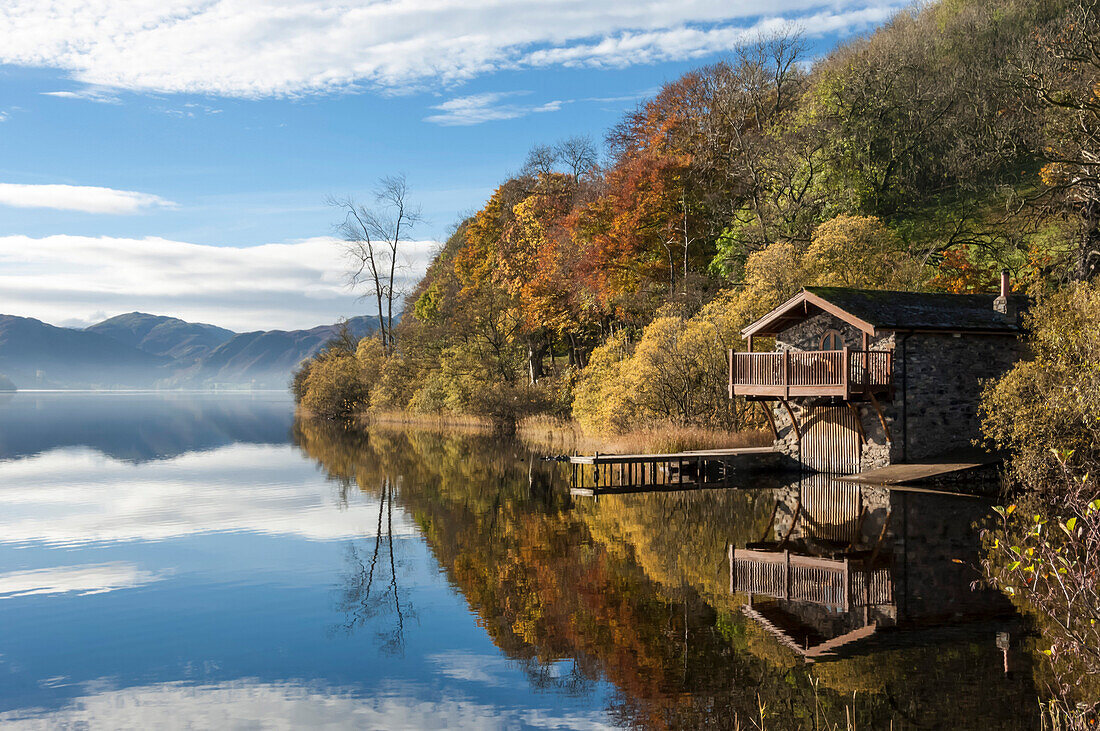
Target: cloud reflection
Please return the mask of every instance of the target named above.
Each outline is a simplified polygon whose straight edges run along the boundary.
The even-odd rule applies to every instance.
[[[310,727],[339,728],[432,729],[570,728],[595,731],[612,728],[603,713],[562,713],[538,708],[502,708],[459,697],[423,700],[406,693],[358,697],[347,691],[291,682],[263,682],[256,680],[242,680],[218,684],[195,686],[182,683],[168,683],[105,691],[81,697],[58,710],[20,710],[0,713],[0,724],[6,729],[75,728],[243,728],[290,729]]]
[[[161,578],[158,574],[140,569],[133,564],[125,562],[111,562],[107,563],[72,566],[61,566],[0,574],[0,600],[27,596],[75,593],[81,596],[132,588],[151,583]]]
[[[357,492],[346,506],[337,499],[335,487],[291,446],[235,444],[208,452],[185,454],[170,460],[138,464],[116,460],[90,449],[61,449],[5,463],[0,478],[0,543],[15,544],[34,542],[52,546],[80,546],[88,543],[162,540],[203,533],[245,532],[326,541],[375,536],[377,529],[378,500]],[[413,536],[415,528],[402,512],[393,515],[393,536]]]

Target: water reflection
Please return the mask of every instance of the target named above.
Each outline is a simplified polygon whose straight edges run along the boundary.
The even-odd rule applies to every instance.
[[[817,475],[802,477],[787,488],[774,491],[775,506],[762,538],[730,550],[730,589],[745,595],[744,613],[796,653],[812,660],[857,651],[881,629],[927,627],[1013,615],[1012,607],[1002,594],[976,585],[979,550],[975,526],[989,517],[989,505],[977,499],[926,492],[860,486]]]
[[[983,510],[978,502],[805,481],[776,487],[571,498],[562,466],[540,462],[532,449],[487,435],[385,430],[357,431],[322,423],[289,421],[290,405],[276,418],[269,403],[226,400],[208,435],[198,434],[188,418],[130,401],[125,428],[106,441],[73,436],[25,444],[0,463],[0,722],[9,726],[170,726],[503,727],[747,727],[765,705],[773,728],[830,728],[854,717],[859,727],[1027,728],[1037,696],[1027,655],[1018,655],[1006,676],[992,626],[968,621],[990,609],[993,597],[969,592],[966,565],[976,548],[970,526]],[[738,573],[738,560],[812,558],[821,575],[803,575],[780,588]],[[34,430],[35,410],[27,408],[4,427],[7,434]],[[868,626],[872,634],[827,647],[807,665],[805,652]],[[264,418],[285,429],[283,441],[256,439]],[[847,583],[835,584],[836,562],[847,563]],[[207,407],[179,403],[188,414]]]
[[[415,615],[400,585],[399,567],[404,568],[404,561],[397,558],[395,549],[394,506],[395,485],[390,479],[384,479],[380,487],[378,505],[378,517],[372,548],[368,551],[353,543],[346,548],[348,568],[340,601],[340,608],[347,618],[341,628],[347,634],[381,616],[389,615],[392,621],[377,633],[380,647],[388,653],[402,653],[405,646],[405,624],[407,619],[414,619]]]
[[[293,418],[286,394],[279,392],[234,393],[70,392],[18,392],[4,395],[0,405],[0,460],[16,458],[68,447],[87,447],[117,460],[140,462],[177,456],[188,452],[203,451],[238,443],[273,445],[285,444]]]
[[[838,485],[816,478],[773,489],[711,490],[607,496],[571,502],[561,474],[532,479],[523,450],[482,437],[452,437],[379,431],[358,439],[352,452],[340,454],[344,436],[301,424],[297,433],[303,448],[327,467],[361,485],[377,484],[380,474],[399,475],[404,486],[396,499],[424,530],[433,554],[474,610],[496,646],[511,657],[546,667],[569,662],[579,685],[610,679],[619,691],[610,711],[620,724],[658,727],[735,726],[758,716],[761,703],[793,727],[840,723],[853,714],[868,726],[1028,727],[1035,715],[1035,690],[1026,655],[1016,657],[1014,673],[1006,674],[995,634],[1003,625],[958,623],[1012,611],[997,594],[970,591],[978,540],[972,525],[986,510],[979,500]],[[780,598],[757,586],[753,598],[730,590],[730,549],[811,558],[813,571],[796,578]],[[848,564],[848,583],[836,585],[836,567]],[[805,665],[806,649],[817,648],[817,665]],[[889,628],[938,627],[917,632],[885,632]],[[555,490],[533,489],[549,481],[560,486]]]
[[[4,727],[294,727],[328,725],[343,727],[606,727],[610,685],[596,681],[574,694],[567,663],[535,663],[497,650],[460,593],[441,572],[430,545],[399,495],[417,488],[388,464],[364,462],[373,452],[359,448],[368,435],[323,434],[312,447],[326,458],[315,460],[290,441],[292,405],[290,399],[218,394],[219,404],[172,395],[18,394],[1,413],[6,453],[0,463],[0,724]],[[44,409],[50,422],[67,411],[64,399],[71,398],[80,428],[39,441],[18,436],[50,431],[35,420]],[[482,448],[459,440],[433,444],[449,453]],[[94,433],[94,413],[85,398],[100,402],[105,434]],[[378,439],[381,451],[403,448],[400,440]],[[474,477],[492,482],[495,470]]]

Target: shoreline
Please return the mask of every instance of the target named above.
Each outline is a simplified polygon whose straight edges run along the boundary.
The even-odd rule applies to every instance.
[[[772,435],[766,430],[749,430],[737,432],[672,424],[653,424],[626,432],[611,434],[586,433],[576,420],[536,416],[519,421],[514,430],[505,434],[535,449],[562,454],[573,454],[599,452],[605,454],[663,453],[699,449],[714,449],[765,446],[772,445]],[[350,421],[359,428],[412,429],[436,432],[458,432],[491,433],[498,430],[489,419],[470,415],[440,414],[421,414],[403,411],[367,412],[357,413]],[[314,419],[307,410],[298,407],[295,413],[299,418]]]

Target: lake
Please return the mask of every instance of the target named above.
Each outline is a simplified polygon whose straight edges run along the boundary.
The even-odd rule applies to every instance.
[[[487,434],[390,429],[350,430],[334,424],[295,421],[290,397],[281,393],[20,393],[0,400],[0,724],[5,728],[702,728],[776,728],[1031,728],[1042,681],[1032,666],[1024,624],[999,594],[970,590],[979,556],[976,530],[989,506],[974,498],[845,486],[818,476],[716,490],[573,498],[562,465],[541,460],[539,450]],[[791,566],[776,589],[774,556]]]

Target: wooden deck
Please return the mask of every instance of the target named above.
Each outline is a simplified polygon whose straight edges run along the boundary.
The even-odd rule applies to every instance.
[[[729,352],[729,395],[768,398],[815,397],[840,397],[848,400],[882,394],[889,396],[892,392],[893,353],[889,351],[857,350],[844,349],[836,351]]]
[[[661,454],[600,454],[571,457],[571,491],[573,495],[586,496],[652,491],[667,491],[738,486],[734,474],[760,469],[772,469],[779,465],[781,455],[771,446],[728,449],[690,451]]]
[[[839,481],[863,485],[895,487],[932,483],[969,471],[998,464],[1003,460],[1000,456],[972,450],[966,450],[942,455],[936,458],[901,464],[895,464],[855,475],[835,477]]]

